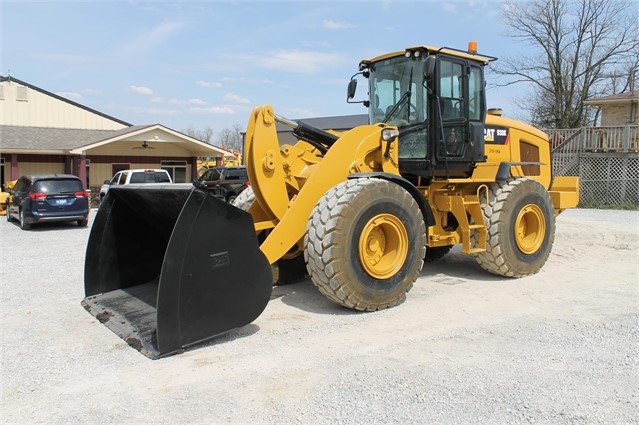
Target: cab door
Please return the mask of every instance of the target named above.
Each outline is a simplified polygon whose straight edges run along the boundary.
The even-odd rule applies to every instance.
[[[483,72],[483,64],[460,57],[444,55],[438,55],[436,80],[435,93],[432,106],[434,116],[433,125],[435,156],[436,160],[435,175],[442,177],[467,177],[471,175],[475,163],[485,161],[483,135],[485,108],[485,98]]]
[[[468,138],[467,133],[467,122],[465,110],[466,99],[468,98],[466,85],[464,84],[465,76],[465,61],[459,58],[442,56],[439,62],[439,94],[438,101],[435,106],[440,123],[440,127],[438,130],[437,157],[439,161],[458,161],[463,160]]]

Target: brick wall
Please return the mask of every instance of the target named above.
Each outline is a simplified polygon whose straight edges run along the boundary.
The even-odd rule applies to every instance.
[[[636,124],[639,122],[638,118],[637,107],[633,108],[633,117],[630,116],[631,112],[631,103],[625,104],[614,104],[602,105],[602,111],[601,126],[615,126],[629,124],[629,123]]]

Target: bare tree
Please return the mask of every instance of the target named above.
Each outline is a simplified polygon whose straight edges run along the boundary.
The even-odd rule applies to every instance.
[[[497,83],[498,86],[527,83],[531,90],[520,101],[520,107],[527,112],[534,125],[546,128],[574,128],[587,124],[590,118],[583,102],[588,99],[619,92],[630,79],[629,73],[636,74],[639,52],[639,25],[637,21],[637,10],[635,0],[531,0],[506,3],[504,7],[504,19],[511,31],[509,35],[531,46],[521,50],[526,53],[514,58],[502,58],[491,71],[502,77],[506,77],[506,83]],[[612,79],[612,75],[620,75],[625,72],[625,78]]]
[[[222,129],[218,135],[217,140],[217,144],[221,147],[230,151],[239,152],[243,152],[243,135],[242,137],[243,128],[239,124],[235,124],[230,128],[226,128]]]
[[[207,127],[201,130],[196,129],[193,127],[189,127],[186,129],[182,130],[182,133],[201,141],[212,145],[212,141],[214,133],[214,129],[210,127]]]

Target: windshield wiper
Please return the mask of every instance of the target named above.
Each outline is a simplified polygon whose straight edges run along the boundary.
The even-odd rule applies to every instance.
[[[408,100],[407,121],[410,121],[410,101],[412,93],[411,91],[413,75],[413,69],[411,66],[408,88],[406,92],[402,95],[398,101],[386,115],[383,120],[384,123],[387,123],[392,116],[399,110],[404,102]]]

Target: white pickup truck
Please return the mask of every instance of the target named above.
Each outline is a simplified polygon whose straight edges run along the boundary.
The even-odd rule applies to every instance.
[[[120,185],[146,183],[173,183],[168,171],[161,169],[131,169],[117,172],[111,180],[105,180],[100,190],[100,203],[108,191],[110,186],[115,185]]]

